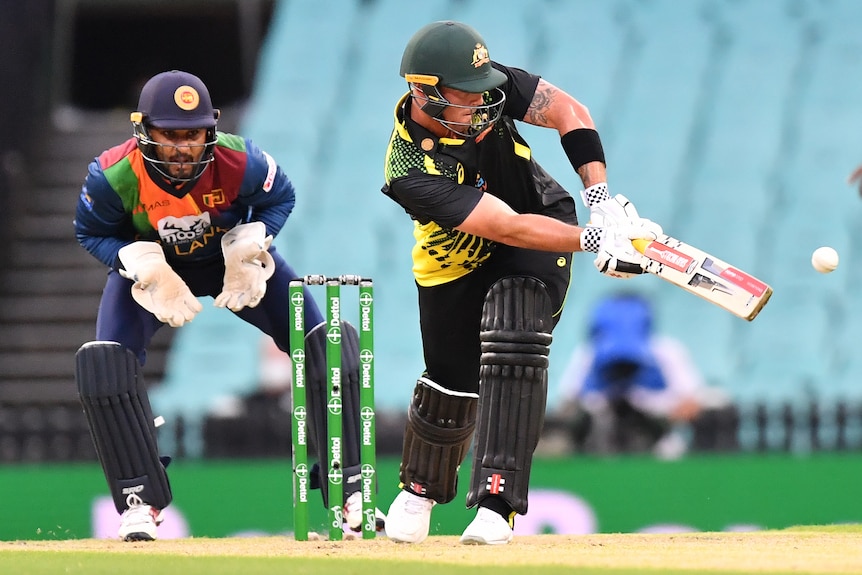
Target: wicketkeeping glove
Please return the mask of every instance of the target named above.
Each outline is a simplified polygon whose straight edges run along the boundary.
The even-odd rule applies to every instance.
[[[137,241],[121,248],[118,254],[124,269],[118,270],[122,276],[133,281],[131,293],[134,300],[161,321],[173,327],[179,327],[193,319],[202,308],[201,304],[193,294],[185,283],[167,263],[161,246],[157,242]]]
[[[591,226],[584,228],[581,237],[581,246],[583,251],[597,252],[594,262],[595,267],[602,273],[616,278],[627,279],[644,272],[643,266],[646,262],[642,254],[635,249],[632,243],[633,239],[644,239],[655,240],[662,232],[661,227],[647,219],[640,218],[622,225],[599,228]]]
[[[274,260],[267,250],[272,242],[272,236],[266,236],[266,227],[261,221],[238,225],[223,236],[221,242],[225,263],[225,270],[223,290],[214,300],[215,307],[225,307],[235,312],[239,311],[246,307],[255,308],[265,295],[267,281],[273,274],[275,270]]]

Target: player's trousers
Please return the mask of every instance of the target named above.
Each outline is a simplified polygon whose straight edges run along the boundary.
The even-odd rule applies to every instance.
[[[119,342],[134,352],[143,366],[146,359],[146,349],[157,330],[165,325],[134,301],[131,295],[132,281],[121,276],[116,270],[110,270],[101,299],[96,324],[96,340]],[[290,281],[299,277],[273,246],[270,251],[275,263],[275,272],[267,282],[267,291],[260,303],[254,308],[245,308],[234,314],[243,320],[257,327],[264,333],[272,337],[279,349],[289,353],[289,322],[290,316],[288,290]],[[186,283],[194,295],[216,297],[222,290],[225,267],[222,258],[202,265],[173,268]],[[311,294],[306,288],[305,297],[306,331],[323,321],[322,315]],[[217,339],[220,334],[214,333],[211,338]]]
[[[426,373],[431,380],[452,391],[477,393],[479,385],[480,347],[480,324],[485,296],[492,285],[503,277],[518,276],[533,277],[543,282],[548,290],[554,312],[553,326],[559,321],[570,282],[572,253],[545,252],[500,245],[489,259],[478,268],[458,279],[444,284],[429,287],[417,286],[421,329]]]

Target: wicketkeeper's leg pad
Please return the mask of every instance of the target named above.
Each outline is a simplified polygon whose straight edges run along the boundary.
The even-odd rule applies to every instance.
[[[417,382],[408,413],[408,418],[404,439],[400,477],[401,483],[411,491],[441,503],[447,503],[453,499],[457,491],[458,470],[469,449],[476,423],[477,394],[451,391],[423,376]]]
[[[343,320],[341,328],[341,361],[342,451],[343,494],[345,499],[360,489],[361,445],[359,393],[359,338],[355,327]],[[314,441],[318,463],[313,466],[310,487],[321,489],[324,505],[328,509],[328,465],[329,461],[327,423],[329,393],[326,363],[326,322],[313,327],[305,337],[307,376],[306,398],[308,405],[309,424]]]
[[[466,505],[471,508],[489,496],[500,496],[517,514],[527,513],[527,498],[532,458],[543,426],[547,395],[547,374],[549,347],[552,339],[552,304],[544,284],[533,277],[509,277],[497,281],[486,295],[481,323],[480,385],[477,428],[470,488]]]
[[[153,416],[139,362],[133,352],[117,342],[93,341],[83,345],[76,354],[76,377],[80,400],[89,423],[92,438],[117,510],[120,514],[128,508],[127,497],[134,493],[148,504],[159,509],[167,507],[172,499],[171,489],[162,459],[160,459]]]

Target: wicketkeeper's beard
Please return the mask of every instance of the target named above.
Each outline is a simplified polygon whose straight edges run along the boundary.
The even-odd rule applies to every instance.
[[[175,177],[187,178],[191,176],[197,164],[191,155],[179,154],[168,158],[170,174]]]

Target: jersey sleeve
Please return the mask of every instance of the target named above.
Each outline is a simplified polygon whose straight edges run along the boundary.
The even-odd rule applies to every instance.
[[[264,223],[268,234],[275,236],[282,228],[295,205],[296,200],[294,186],[288,177],[272,156],[259,148],[251,140],[246,140],[247,160],[246,172],[244,176],[239,201],[251,208],[251,221],[260,221]]]
[[[480,201],[483,192],[471,186],[461,185],[444,176],[426,174],[417,169],[411,169],[406,176],[393,179],[383,191],[402,206],[411,217],[423,224],[432,221],[445,228],[455,228],[463,222]]]
[[[518,68],[509,67],[492,61],[492,66],[506,75],[508,79],[501,87],[506,95],[506,101],[504,107],[503,114],[519,121],[523,119],[527,112],[534,96],[540,77]]]
[[[94,257],[109,267],[118,268],[118,250],[134,240],[135,234],[131,221],[119,196],[109,184],[98,161],[92,161],[88,168],[88,174],[82,187],[76,208],[74,227],[77,241]]]

